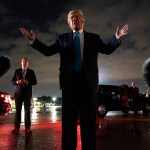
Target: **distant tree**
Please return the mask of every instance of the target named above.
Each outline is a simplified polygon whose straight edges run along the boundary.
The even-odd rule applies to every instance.
[[[56,101],[57,104],[62,104],[62,98],[60,97],[58,97]]]
[[[44,96],[38,97],[38,99],[44,101],[48,103],[52,102],[52,100],[51,96],[46,96],[42,95]]]

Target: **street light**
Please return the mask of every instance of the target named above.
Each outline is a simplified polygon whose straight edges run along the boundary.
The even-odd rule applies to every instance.
[[[56,97],[53,97],[52,99],[54,102],[54,107],[55,105]]]
[[[37,97],[34,97],[33,100],[36,101],[37,99]]]
[[[37,100],[38,100],[37,97],[33,97],[33,105],[34,107]]]

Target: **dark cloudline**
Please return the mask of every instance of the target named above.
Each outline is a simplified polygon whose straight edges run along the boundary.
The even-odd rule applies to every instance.
[[[53,21],[57,20],[58,17],[64,9],[63,9],[61,5],[64,1],[62,0],[50,1],[46,0],[36,1],[37,0],[30,1],[28,0],[24,1],[14,0],[10,1],[2,0],[1,3],[3,2],[4,6],[6,6],[7,10],[7,13],[2,16],[3,20],[5,20],[4,24],[4,27],[0,29],[1,32],[3,36],[7,37],[11,37],[11,36],[16,38],[16,37],[20,36],[20,32],[19,34],[18,29],[22,25],[30,28],[34,28],[36,25],[36,29],[45,32],[47,31],[47,26],[45,26],[45,22],[49,21],[49,20]],[[109,81],[106,83],[118,84],[122,83],[121,84],[126,82],[130,84],[130,83],[132,80],[136,80],[136,81],[139,87],[141,85],[143,86],[139,88],[145,90],[147,88],[145,87],[142,79],[131,79],[129,81],[125,80],[126,81],[120,80],[122,81]],[[121,45],[126,47],[124,48],[129,48],[133,43],[129,43],[129,39],[126,45],[124,43]],[[49,89],[50,89],[51,85],[46,85],[45,88],[46,93],[51,93]],[[37,90],[35,86],[35,91],[41,91],[43,90],[39,87]],[[139,4],[143,1],[138,1],[136,7],[139,7]],[[59,86],[55,86],[58,88],[54,88],[58,90],[59,93]],[[70,0],[66,1],[68,2]],[[43,7],[44,11],[42,9]],[[11,10],[11,14],[10,12]],[[42,15],[41,13],[42,11]]]
[[[33,28],[36,26],[36,28],[44,32],[45,31],[47,31],[47,26],[45,26],[45,22],[49,21],[54,22],[57,20],[59,15],[64,11],[64,7],[66,7],[64,2],[68,2],[66,3],[69,4],[69,0],[57,0],[53,1],[35,0],[25,0],[27,1],[13,0],[8,1],[4,0],[1,0],[0,5],[1,3],[3,7],[4,5],[5,11],[2,13],[1,18],[1,24],[2,22],[1,29],[1,34],[8,35],[10,36],[13,31],[13,33],[17,33],[16,31],[16,27],[17,29],[21,26],[23,26]],[[8,32],[3,32],[6,31]]]

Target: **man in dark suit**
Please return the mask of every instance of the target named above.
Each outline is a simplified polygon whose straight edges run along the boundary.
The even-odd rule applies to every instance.
[[[59,35],[55,43],[49,46],[46,45],[37,39],[33,31],[29,31],[24,28],[20,28],[21,32],[26,38],[30,40],[31,46],[41,53],[46,56],[50,56],[60,52],[60,87],[62,91],[62,150],[76,150],[77,146],[77,123],[78,113],[80,116],[81,139],[82,143],[82,150],[96,150],[96,104],[98,85],[98,68],[97,64],[98,52],[105,54],[109,54],[113,52],[120,44],[120,40],[123,36],[127,34],[128,29],[128,25],[125,25],[122,29],[117,28],[116,33],[108,44],[106,44],[100,39],[99,35],[87,32],[83,30],[84,22],[84,17],[81,10],[74,10],[69,12],[68,17],[68,23],[72,31],[69,33]],[[75,47],[77,34],[80,42],[80,58],[78,62],[78,60]],[[76,60],[78,63],[78,68],[76,68]]]
[[[21,121],[21,117],[22,103],[24,103],[25,115],[25,133],[31,133],[31,129],[30,128],[31,124],[30,115],[30,110],[32,94],[32,86],[37,84],[37,80],[35,75],[34,70],[28,68],[29,61],[28,58],[22,58],[21,64],[22,66],[22,68],[16,69],[13,77],[11,81],[14,86],[15,84],[16,88],[14,94],[16,110],[14,121],[14,130],[13,128],[12,133],[19,133],[20,125]]]
[[[138,114],[138,109],[139,95],[139,89],[140,88],[136,87],[135,82],[133,82],[132,81],[131,86],[129,90],[129,95],[132,102],[134,114],[134,116],[137,116]]]

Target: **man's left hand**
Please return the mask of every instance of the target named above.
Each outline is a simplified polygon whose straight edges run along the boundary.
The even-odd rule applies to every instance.
[[[128,32],[129,25],[127,24],[125,25],[120,29],[120,27],[117,27],[117,29],[115,35],[118,40],[119,40],[127,34]]]

